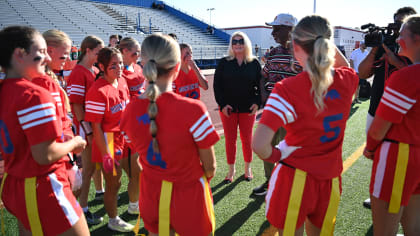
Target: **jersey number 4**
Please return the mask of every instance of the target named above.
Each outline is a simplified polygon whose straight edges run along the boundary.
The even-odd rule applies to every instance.
[[[323,124],[324,130],[326,134],[319,138],[322,143],[330,142],[336,139],[339,135],[341,131],[341,128],[337,126],[335,127],[331,127],[331,122],[343,120],[343,114],[341,113],[339,114],[333,115],[325,117],[323,121]],[[328,133],[332,133],[332,136],[333,137],[329,137],[330,135],[327,136]]]
[[[158,153],[154,152],[153,147],[153,141],[151,141],[147,152],[147,160],[150,165],[158,166],[164,169],[166,169],[166,162],[162,160],[162,158],[161,153]]]
[[[12,153],[14,149],[14,147],[11,141],[8,129],[7,128],[5,123],[1,120],[0,121],[0,144],[5,153],[8,154]]]

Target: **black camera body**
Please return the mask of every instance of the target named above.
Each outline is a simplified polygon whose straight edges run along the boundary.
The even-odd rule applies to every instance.
[[[381,47],[383,43],[384,44],[392,51],[396,53],[397,53],[398,49],[398,45],[396,41],[399,35],[399,32],[401,25],[400,23],[391,23],[386,27],[379,27],[371,23],[360,26],[362,30],[367,29],[369,30],[365,33],[365,43],[366,47]]]

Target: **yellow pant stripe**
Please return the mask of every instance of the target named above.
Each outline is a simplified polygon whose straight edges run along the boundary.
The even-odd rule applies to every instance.
[[[108,149],[111,155],[112,159],[113,161],[115,157],[114,156],[115,153],[114,148],[114,133],[112,132],[105,132],[107,144],[108,144]],[[113,176],[117,176],[117,174],[114,162],[113,163]]]
[[[337,213],[340,199],[339,178],[340,177],[337,177],[332,179],[332,186],[329,203],[323,223],[321,230],[320,236],[331,236],[333,235],[336,218]]]
[[[305,185],[306,179],[306,172],[302,171],[303,170],[296,169],[293,181],[292,188],[288,205],[287,211],[284,228],[283,235],[294,235],[299,214],[301,202]]]
[[[2,235],[6,235],[5,232],[4,218],[3,211],[3,207],[0,208],[1,220],[1,229]],[[3,188],[5,180],[7,176],[7,175],[6,171],[3,176],[3,177],[0,187],[0,202],[2,198],[2,196]]]
[[[205,185],[205,196],[206,206],[208,213],[208,215],[211,221],[212,227],[212,235],[214,235],[216,226],[215,223],[215,216],[213,204],[209,188],[209,184],[206,177],[204,175],[203,177]]]
[[[398,154],[395,172],[394,176],[394,180],[393,184],[391,197],[388,212],[391,213],[398,213],[400,209],[401,202],[404,185],[409,155],[409,145],[404,143],[399,143]]]
[[[33,178],[26,178],[25,181],[25,200],[27,212],[28,217],[31,231],[33,235],[43,235],[42,227],[40,221],[38,209],[37,205],[36,186],[36,177],[31,177]]]
[[[170,230],[170,208],[172,189],[173,186],[172,183],[164,180],[163,179],[162,184],[160,197],[159,206],[159,235],[162,236],[169,236]]]
[[[136,224],[133,229],[133,231],[135,234],[136,236],[140,235],[138,233],[140,229],[140,220],[141,222],[140,211],[139,213]],[[139,189],[140,191],[141,175],[141,171],[139,174]]]

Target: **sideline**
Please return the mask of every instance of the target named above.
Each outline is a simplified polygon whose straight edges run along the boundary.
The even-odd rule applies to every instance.
[[[366,143],[363,143],[353,154],[344,161],[343,166],[343,170],[341,174],[342,175],[360,158],[363,154],[364,146],[365,148]],[[271,225],[259,236],[278,236],[278,233],[276,228]]]

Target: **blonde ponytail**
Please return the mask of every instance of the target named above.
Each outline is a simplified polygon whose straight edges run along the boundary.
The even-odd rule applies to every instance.
[[[156,122],[156,118],[158,114],[158,107],[156,101],[160,94],[160,91],[156,83],[159,78],[164,78],[169,72],[173,70],[180,61],[180,50],[178,45],[175,40],[168,36],[158,34],[154,34],[147,37],[143,42],[141,47],[142,57],[146,62],[143,68],[143,74],[148,81],[148,86],[146,89],[145,94],[150,102],[148,108],[148,114],[150,121],[150,133],[152,137],[152,145],[154,153],[160,153],[157,137],[158,127]]]
[[[335,47],[331,40],[332,35],[332,31],[328,20],[320,16],[312,15],[313,16],[308,16],[302,19],[294,29],[292,33],[292,38],[295,43],[302,47],[302,48],[308,55],[307,64],[307,68],[306,68],[310,78],[312,86],[311,91],[314,97],[314,103],[319,112],[325,108],[324,99],[329,87],[333,82],[333,78],[332,71],[335,60],[334,58],[335,54]]]

